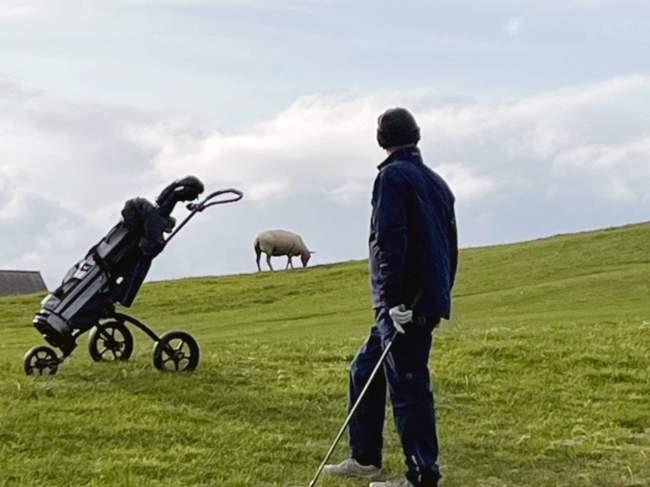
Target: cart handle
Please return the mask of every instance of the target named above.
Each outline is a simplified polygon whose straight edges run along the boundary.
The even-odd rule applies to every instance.
[[[237,202],[243,198],[243,192],[232,188],[214,192],[209,195],[202,201],[198,203],[189,203],[186,208],[191,212],[175,230],[170,235],[165,242],[166,246],[178,232],[197,214],[212,206]],[[219,199],[224,195],[235,195],[224,199]]]
[[[193,212],[201,212],[205,209],[212,206],[236,202],[243,198],[243,194],[241,191],[234,189],[225,189],[227,190],[222,190],[212,193],[199,203],[190,203],[187,205],[187,209]],[[215,201],[210,201],[227,194],[236,195],[226,199],[222,199]]]

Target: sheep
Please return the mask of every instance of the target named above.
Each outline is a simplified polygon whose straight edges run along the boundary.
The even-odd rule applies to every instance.
[[[287,256],[288,258],[286,269],[293,268],[292,258],[300,255],[303,266],[305,268],[313,252],[309,250],[300,236],[291,232],[283,230],[269,230],[260,233],[256,238],[254,243],[254,247],[256,254],[256,261],[259,273],[261,270],[260,259],[263,251],[267,256],[267,263],[271,271],[274,270],[271,264],[271,256]]]

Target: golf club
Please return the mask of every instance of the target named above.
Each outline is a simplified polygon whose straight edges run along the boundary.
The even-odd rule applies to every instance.
[[[351,409],[343,425],[339,431],[333,443],[327,453],[324,459],[320,465],[308,487],[314,487],[316,484],[325,466],[329,460],[360,404],[368,390],[377,373],[383,365],[383,363],[391,349],[395,339],[400,331],[395,331],[386,345],[382,354],[379,359],[368,380],[361,392],[357,400]],[[410,310],[416,310],[424,293],[421,289],[416,295],[411,305]]]
[[[334,441],[321,464],[316,472],[315,476],[309,484],[308,487],[314,487],[316,484],[325,466],[329,460],[337,445],[344,433],[365,395],[375,377],[382,365],[390,350],[395,339],[399,332],[395,331],[385,347],[383,352],[363,389],[348,415],[343,425],[337,435]]]

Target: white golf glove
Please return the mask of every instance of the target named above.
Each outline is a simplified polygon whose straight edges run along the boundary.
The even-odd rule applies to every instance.
[[[413,311],[406,309],[404,304],[394,307],[389,310],[389,314],[393,322],[395,329],[400,333],[405,334],[404,324],[405,325],[413,321]]]

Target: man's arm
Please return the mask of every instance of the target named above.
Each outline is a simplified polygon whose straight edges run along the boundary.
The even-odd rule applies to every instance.
[[[449,232],[449,242],[450,264],[450,289],[454,287],[455,280],[458,264],[458,257],[459,253],[458,248],[457,229],[455,213],[452,207],[451,213],[452,212],[451,216]]]
[[[377,242],[380,279],[379,296],[391,308],[404,304],[403,299],[406,251],[407,247],[407,221],[405,199],[405,195],[399,180],[399,174],[392,168],[388,167],[379,174],[376,184],[375,193],[375,225]]]

